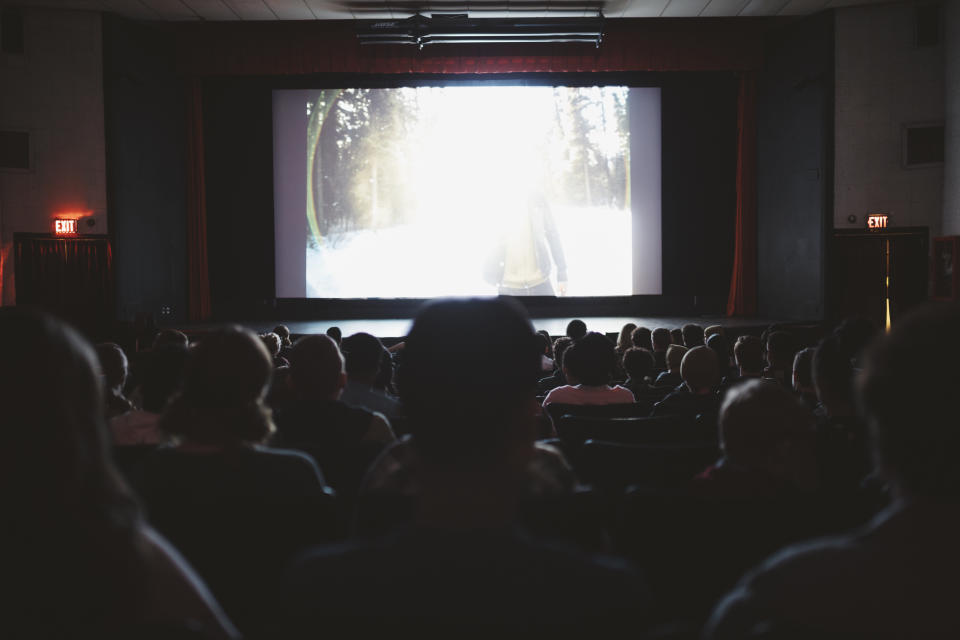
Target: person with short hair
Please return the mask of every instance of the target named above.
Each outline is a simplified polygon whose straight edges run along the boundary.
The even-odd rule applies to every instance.
[[[166,441],[167,437],[160,427],[160,416],[169,400],[176,394],[180,387],[189,352],[179,341],[173,341],[167,344],[163,344],[152,351],[141,354],[140,365],[140,406],[112,418],[107,422],[115,446],[157,445]]]
[[[275,327],[272,331],[274,333],[281,339],[281,352],[286,349],[292,346],[291,333],[289,329],[286,325],[280,324]]]
[[[632,403],[636,400],[630,390],[618,385],[614,386],[609,385],[614,368],[616,355],[613,344],[604,336],[594,331],[577,340],[563,355],[563,369],[567,384],[551,390],[544,399],[543,406],[553,403],[568,404],[609,404]]]
[[[280,336],[274,332],[270,332],[259,335],[270,356],[275,368],[285,367],[289,367],[289,362],[281,353],[283,344]]]
[[[695,478],[691,489],[695,494],[710,498],[737,499],[771,498],[815,489],[817,480],[814,452],[814,424],[812,412],[782,387],[755,379],[746,381],[732,388],[723,400],[718,419],[722,458]]]
[[[277,432],[273,440],[274,444],[306,452],[316,459],[331,485],[340,493],[348,493],[356,490],[367,465],[384,447],[396,440],[388,419],[381,413],[346,404],[340,400],[348,377],[343,356],[333,339],[325,335],[305,336],[296,342],[290,353],[289,383],[292,392],[287,404],[276,416]]]
[[[689,349],[697,346],[701,346],[705,344],[704,331],[702,326],[693,323],[689,323],[685,325],[681,329],[683,340],[683,344]]]
[[[688,350],[681,361],[680,372],[683,383],[654,406],[650,416],[678,415],[693,418],[699,415],[715,416],[719,408],[719,398],[714,391],[718,376],[718,365],[716,355],[713,351],[705,346],[699,346]]]
[[[646,349],[650,349],[652,345],[652,333],[650,329],[641,326],[635,328],[632,332],[630,338],[632,346]]]
[[[688,350],[683,345],[673,344],[667,348],[665,355],[665,361],[667,370],[659,374],[655,381],[655,386],[660,387],[669,387],[673,388],[679,386],[683,381],[680,372],[681,363],[684,356]]]
[[[764,377],[776,380],[781,385],[789,388],[793,361],[797,349],[795,341],[791,334],[781,329],[770,333],[767,338],[766,345],[766,361],[767,365],[763,373]]]
[[[389,419],[397,418],[400,413],[400,405],[396,399],[374,389],[374,384],[384,363],[384,354],[389,358],[389,354],[379,339],[369,333],[361,332],[345,338],[342,343],[342,352],[345,357],[345,368],[347,375],[347,381],[339,400],[350,405],[381,413]]]
[[[655,363],[654,372],[656,375],[667,370],[666,359],[666,352],[671,344],[671,337],[669,329],[662,327],[658,327],[651,332],[651,339],[652,351]]]
[[[790,547],[776,554],[748,575],[718,604],[705,629],[705,638],[716,639],[754,637],[758,628],[768,637],[943,638],[960,636],[960,624],[955,605],[960,595],[956,577],[960,571],[960,463],[956,454],[960,447],[960,434],[956,419],[956,390],[960,385],[957,363],[960,359],[960,307],[952,304],[926,307],[902,317],[866,352],[855,390],[861,411],[870,426],[870,441],[879,472],[889,481],[894,501],[862,529]]]
[[[654,368],[654,358],[649,350],[636,347],[632,347],[623,354],[622,365],[628,377],[622,386],[630,390],[634,395],[635,399],[639,401],[641,397],[648,394],[653,388],[649,383],[649,378]]]
[[[617,340],[616,349],[617,354],[621,357],[627,350],[633,346],[641,346],[639,345],[635,345],[632,341],[633,332],[637,329],[637,324],[629,322],[622,327]]]
[[[336,547],[311,549],[292,569],[281,600],[285,607],[276,617],[300,633],[342,635],[345,630],[358,637],[454,634],[526,632],[538,636],[554,633],[607,633],[643,623],[649,597],[636,575],[617,560],[599,560],[555,545],[545,545],[514,528],[534,448],[536,406],[533,397],[540,360],[529,321],[520,306],[503,299],[433,301],[420,310],[408,337],[398,381],[417,458],[418,493],[410,526],[370,541],[357,540]],[[473,366],[458,366],[466,358]],[[464,344],[464,331],[473,338]]]
[[[672,344],[680,345],[684,345],[683,334],[682,329],[678,328],[670,329]]]
[[[566,336],[575,341],[587,334],[587,327],[583,320],[575,319],[569,322],[566,328]]]

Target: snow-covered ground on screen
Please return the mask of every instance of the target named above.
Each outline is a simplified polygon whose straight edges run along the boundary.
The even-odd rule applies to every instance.
[[[442,296],[484,296],[497,294],[496,288],[483,280],[483,266],[496,242],[496,229],[479,216],[429,215],[430,224],[414,224],[339,234],[324,239],[317,248],[307,247],[307,296],[318,298],[426,298]],[[554,214],[567,259],[568,269],[568,296],[632,295],[631,215],[629,210],[593,207],[555,209]]]

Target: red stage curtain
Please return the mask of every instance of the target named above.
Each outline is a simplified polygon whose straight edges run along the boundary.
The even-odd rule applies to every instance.
[[[737,172],[736,177],[737,200],[734,261],[727,307],[727,316],[756,314],[757,308],[757,183],[756,114],[756,72],[750,71],[741,73],[738,100]]]
[[[188,276],[188,313],[191,321],[202,321],[211,318],[211,304],[208,261],[203,126],[202,83],[198,78],[192,78],[187,89],[187,230]]]

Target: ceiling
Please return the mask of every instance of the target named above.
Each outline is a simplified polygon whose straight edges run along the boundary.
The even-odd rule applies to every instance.
[[[226,21],[368,19],[403,18],[416,13],[470,13],[472,17],[568,17],[594,15],[599,8],[607,18],[782,16],[808,15],[826,9],[857,5],[885,3],[892,0],[437,0],[260,0],[15,0],[9,4],[24,7],[42,7],[112,12],[132,19],[168,21]]]

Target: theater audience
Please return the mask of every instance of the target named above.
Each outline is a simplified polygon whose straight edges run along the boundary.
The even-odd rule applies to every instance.
[[[814,454],[814,424],[812,412],[782,387],[754,379],[742,383],[732,388],[723,401],[718,420],[722,459],[694,479],[691,489],[696,495],[712,498],[729,499],[771,498],[816,488],[816,466]]]
[[[779,384],[787,388],[791,387],[792,368],[794,357],[797,350],[795,341],[792,335],[785,331],[780,330],[769,333],[766,342],[766,366],[763,372],[763,377],[776,380]]]
[[[662,387],[675,387],[679,385],[683,382],[680,372],[680,368],[682,360],[688,349],[680,344],[672,344],[666,349],[665,359],[667,370],[659,374],[655,381],[655,386]]]
[[[1,635],[11,638],[237,637],[235,630],[209,592],[178,552],[146,523],[135,499],[110,462],[103,413],[104,396],[94,351],[76,332],[48,316],[4,308],[0,313],[0,398],[4,443],[0,450],[0,497],[4,510],[4,523],[0,530],[0,585],[4,594],[0,602]]]
[[[838,339],[831,336],[824,339],[817,347],[813,357],[813,379],[820,405],[816,408],[818,436],[818,455],[821,478],[825,485],[835,490],[850,491],[857,489],[870,470],[866,425],[857,414],[853,394],[854,373],[849,355],[843,350]]]
[[[705,343],[708,339],[714,335],[719,335],[725,338],[725,331],[722,325],[709,325],[704,330],[704,337]]]
[[[864,529],[792,547],[776,554],[747,576],[717,607],[706,629],[706,638],[778,637],[889,638],[943,638],[960,636],[960,620],[955,613],[960,591],[956,578],[960,570],[960,476],[956,451],[960,450],[960,434],[956,422],[956,390],[960,385],[956,363],[960,358],[960,308],[949,306],[930,307],[900,319],[864,358],[864,370],[857,384],[859,403],[870,426],[871,442],[880,471],[891,485],[895,500]]]
[[[633,347],[627,350],[622,359],[622,365],[628,377],[622,386],[630,390],[636,399],[648,396],[653,389],[649,382],[649,378],[653,371],[654,363],[653,355],[648,350],[637,347]]]
[[[271,413],[264,402],[273,367],[262,341],[249,331],[238,328],[226,328],[206,335],[193,350],[186,366],[182,388],[166,407],[159,422],[162,430],[175,439],[173,445],[158,450],[145,462],[135,481],[146,501],[212,501],[222,497],[314,495],[325,492],[323,478],[312,458],[299,452],[267,448],[262,445],[274,431]]]
[[[397,400],[374,388],[375,383],[383,365],[385,354],[388,359],[389,355],[378,338],[368,333],[358,333],[345,338],[342,343],[342,352],[344,356],[347,381],[340,398],[346,404],[381,413],[389,419],[397,418],[400,413],[400,406]]]
[[[553,346],[554,362],[555,369],[553,375],[542,378],[538,381],[537,390],[538,395],[544,395],[554,388],[567,384],[563,369],[563,358],[566,351],[574,342],[568,337],[564,336],[559,338],[555,341]]]
[[[728,343],[723,333],[714,333],[707,338],[706,346],[714,351],[717,357],[721,380],[738,375],[739,371],[737,367],[731,364]]]
[[[634,403],[634,395],[630,390],[618,385],[614,386],[609,385],[613,373],[616,356],[613,344],[604,336],[594,331],[577,340],[564,354],[562,365],[567,384],[551,390],[544,399],[543,406],[553,403],[587,405],[629,403]]]
[[[575,341],[587,334],[586,324],[581,319],[574,319],[569,322],[566,328],[566,336]]]
[[[655,363],[654,368],[654,372],[656,375],[667,370],[666,361],[666,352],[671,343],[670,331],[665,328],[661,327],[653,330],[651,335],[652,351]]]
[[[718,367],[716,354],[704,345],[688,350],[681,361],[680,372],[683,383],[654,406],[651,416],[677,415],[694,418],[699,415],[716,416],[719,406],[719,399],[714,390],[718,380]]]
[[[300,338],[291,350],[289,378],[292,389],[292,396],[288,404],[276,417],[278,431],[273,440],[273,444],[307,452],[317,461],[331,485],[340,493],[353,493],[357,488],[367,466],[383,447],[395,440],[390,424],[383,414],[346,404],[339,399],[347,381],[344,360],[335,342],[327,336],[314,335]]]
[[[697,346],[702,346],[705,344],[704,331],[702,326],[691,323],[683,326],[681,330],[683,341],[683,345],[690,349]]]
[[[149,352],[142,354],[141,365],[141,381],[138,391],[141,398],[139,410],[135,408],[111,419],[108,424],[115,446],[155,445],[164,441],[166,437],[160,427],[160,415],[169,400],[179,389],[188,356],[187,348],[178,340],[163,344]]]
[[[672,343],[678,345],[684,345],[683,334],[682,329],[678,328],[670,330]]]
[[[796,393],[811,410],[815,410],[819,402],[813,380],[813,374],[812,370],[813,366],[814,348],[807,348],[798,351],[794,359],[792,373],[792,387]]]
[[[114,343],[104,343],[96,345],[96,351],[105,388],[105,418],[109,419],[132,410],[134,406],[130,400],[125,397],[124,390],[128,374],[128,359],[120,346]]]
[[[419,460],[416,472],[420,489],[413,526],[380,539],[312,550],[292,569],[284,596],[286,622],[301,635],[350,633],[359,637],[424,635],[522,633],[540,637],[553,633],[610,633],[629,626],[640,629],[648,599],[636,576],[615,560],[600,561],[559,547],[544,545],[517,531],[513,526],[532,454],[535,428],[533,394],[540,363],[530,324],[519,307],[503,300],[436,301],[420,311],[409,336],[398,380]],[[465,344],[461,338],[465,331],[473,338]],[[465,357],[473,366],[458,366]],[[471,402],[462,402],[467,389]]]
[[[191,345],[188,336],[184,333],[178,330],[170,329],[165,329],[158,332],[154,338],[151,349],[156,350],[164,348],[169,346],[187,348]]]

